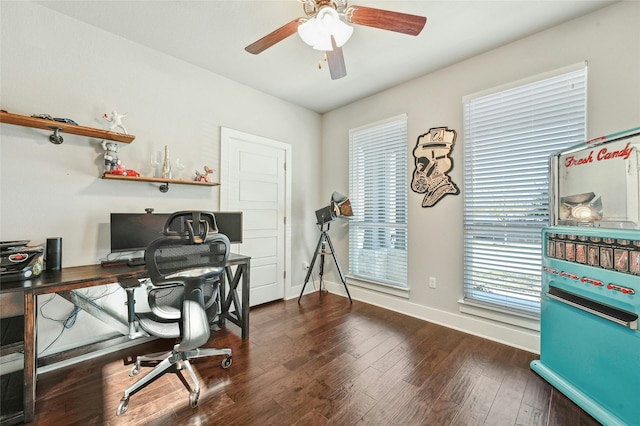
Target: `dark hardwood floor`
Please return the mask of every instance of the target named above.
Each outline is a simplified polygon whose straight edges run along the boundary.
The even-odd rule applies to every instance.
[[[533,354],[357,301],[350,305],[347,299],[334,294],[304,296],[299,306],[296,299],[252,308],[250,339],[242,343],[236,327],[231,324],[214,334],[209,345],[233,348],[233,364],[227,371],[220,367],[221,357],[199,360],[193,364],[201,381],[202,389],[198,408],[190,409],[188,392],[174,373],[166,375],[132,397],[126,414],[117,418],[115,413],[123,391],[134,379],[128,377],[130,356],[170,348],[172,341],[157,341],[44,374],[39,377],[34,425],[263,425],[459,425],[599,425],[596,421],[529,369]]]

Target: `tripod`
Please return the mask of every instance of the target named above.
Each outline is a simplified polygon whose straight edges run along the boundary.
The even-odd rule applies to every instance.
[[[311,274],[318,255],[320,255],[319,279],[320,283],[320,292],[323,292],[323,279],[325,255],[331,254],[335,263],[337,269],[339,273],[340,277],[350,301],[351,304],[352,302],[350,294],[346,284],[346,279],[342,271],[337,258],[330,238],[328,234],[328,231],[330,227],[330,223],[326,223],[326,230],[324,229],[325,223],[320,223],[319,226],[321,233],[315,252],[311,261],[305,278],[303,287],[298,300],[299,303]],[[329,249],[327,251],[327,243]]]

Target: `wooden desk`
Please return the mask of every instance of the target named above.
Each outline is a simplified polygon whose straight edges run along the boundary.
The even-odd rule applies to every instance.
[[[124,278],[143,278],[147,276],[146,267],[113,266],[87,265],[82,266],[63,268],[59,271],[45,271],[34,280],[1,283],[0,294],[9,301],[23,292],[24,308],[24,339],[22,347],[24,352],[24,411],[21,421],[28,422],[33,419],[35,411],[37,371],[38,366],[37,347],[37,295],[60,292],[114,283]],[[250,257],[231,253],[226,266],[226,272],[222,277],[222,312],[220,320],[221,325],[228,320],[241,327],[242,340],[249,338],[249,279]],[[81,354],[81,351],[71,350],[70,356],[58,358],[58,360],[66,359]],[[238,294],[239,289],[242,293],[241,300]],[[96,346],[90,345],[95,350]]]

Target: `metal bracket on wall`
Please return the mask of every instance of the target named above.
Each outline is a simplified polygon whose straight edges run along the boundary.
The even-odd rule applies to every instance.
[[[54,144],[62,144],[63,142],[63,138],[60,134],[61,128],[57,127],[51,127],[52,131],[53,129],[53,134],[49,136],[49,141]]]

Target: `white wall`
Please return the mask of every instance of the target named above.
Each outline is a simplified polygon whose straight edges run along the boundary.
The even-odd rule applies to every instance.
[[[324,115],[322,129],[323,177],[323,193],[329,194],[336,188],[348,189],[348,129],[406,112],[408,117],[409,180],[413,170],[411,153],[418,137],[432,127],[446,126],[457,131],[458,138],[452,152],[454,167],[449,176],[463,190],[463,129],[462,96],[470,94],[584,61],[588,61],[588,136],[593,137],[635,127],[640,123],[640,2],[626,1],[555,27],[333,111]],[[463,246],[462,193],[457,196],[448,195],[432,208],[421,208],[422,195],[409,192],[409,274],[410,298],[404,299],[350,286],[351,293],[356,298],[534,351],[539,350],[538,333],[533,331],[460,313],[459,302],[463,294],[462,250]],[[347,230],[334,227],[331,235],[343,269],[348,269]],[[331,264],[325,277],[335,283],[331,288],[338,292],[344,291]],[[437,277],[438,289],[429,289],[427,283],[428,276]]]

